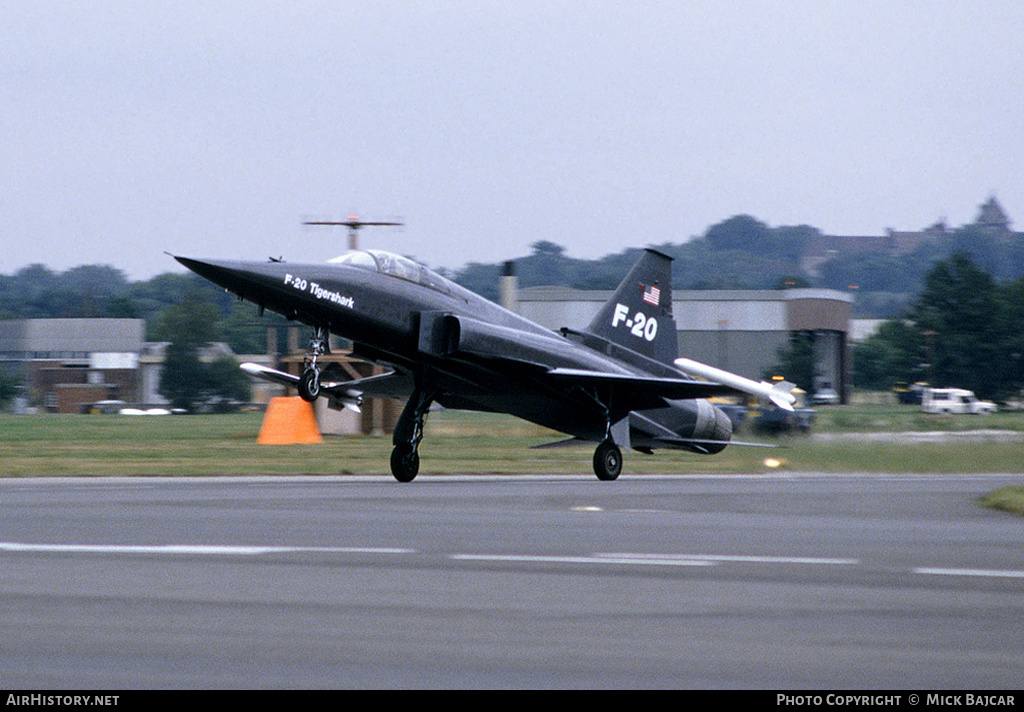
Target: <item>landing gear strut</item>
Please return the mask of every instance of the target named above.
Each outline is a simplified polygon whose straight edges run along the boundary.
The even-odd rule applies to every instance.
[[[328,331],[322,327],[317,327],[309,346],[309,353],[305,359],[305,367],[297,387],[298,393],[303,400],[312,403],[319,397],[321,387],[320,380],[320,371],[317,361],[320,356],[329,352]]]
[[[418,445],[422,439],[425,415],[436,394],[435,390],[428,391],[417,386],[405,407],[396,424],[393,436],[394,447],[390,460],[392,475],[400,482],[411,482],[418,473],[419,465]]]

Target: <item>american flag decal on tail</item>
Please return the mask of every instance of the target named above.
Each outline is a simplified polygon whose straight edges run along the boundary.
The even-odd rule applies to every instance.
[[[641,285],[643,288],[643,301],[654,306],[658,306],[660,302],[660,288],[654,285],[649,286]]]

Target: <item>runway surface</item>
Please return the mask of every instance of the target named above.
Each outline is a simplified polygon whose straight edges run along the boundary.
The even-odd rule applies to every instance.
[[[627,476],[608,484],[588,477],[426,476],[404,485],[383,477],[0,480],[0,689],[255,688],[669,688],[965,690],[1018,688],[1024,676],[1024,519],[979,508],[973,498],[1022,476],[753,475],[749,476]]]

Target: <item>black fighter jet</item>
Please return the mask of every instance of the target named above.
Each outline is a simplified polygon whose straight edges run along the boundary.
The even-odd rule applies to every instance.
[[[358,404],[363,396],[385,396],[408,399],[394,430],[391,469],[395,479],[406,483],[416,477],[425,415],[433,402],[447,408],[510,414],[572,436],[567,440],[597,443],[592,465],[599,480],[613,480],[622,472],[622,447],[648,453],[657,448],[672,448],[707,454],[720,453],[732,439],[732,424],[726,413],[706,400],[710,397],[747,391],[789,408],[793,397],[770,386],[684,359],[678,359],[676,326],[672,315],[671,258],[647,248],[590,325],[580,331],[564,328],[559,332],[542,327],[471,292],[407,258],[376,250],[354,251],[328,264],[263,263],[176,258],[182,265],[242,298],[314,329],[303,375],[297,376],[254,364],[242,365],[251,375],[295,387],[308,402],[324,396],[335,409]],[[327,349],[329,331],[351,341],[354,355],[392,369],[384,374],[351,381],[317,364]]]

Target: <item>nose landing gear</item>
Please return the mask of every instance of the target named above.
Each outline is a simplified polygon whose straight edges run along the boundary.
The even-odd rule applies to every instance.
[[[309,353],[305,359],[305,367],[297,387],[298,392],[301,398],[310,403],[315,402],[320,394],[321,387],[320,382],[320,370],[317,362],[320,355],[330,354],[328,331],[323,327],[317,327],[309,345]]]

